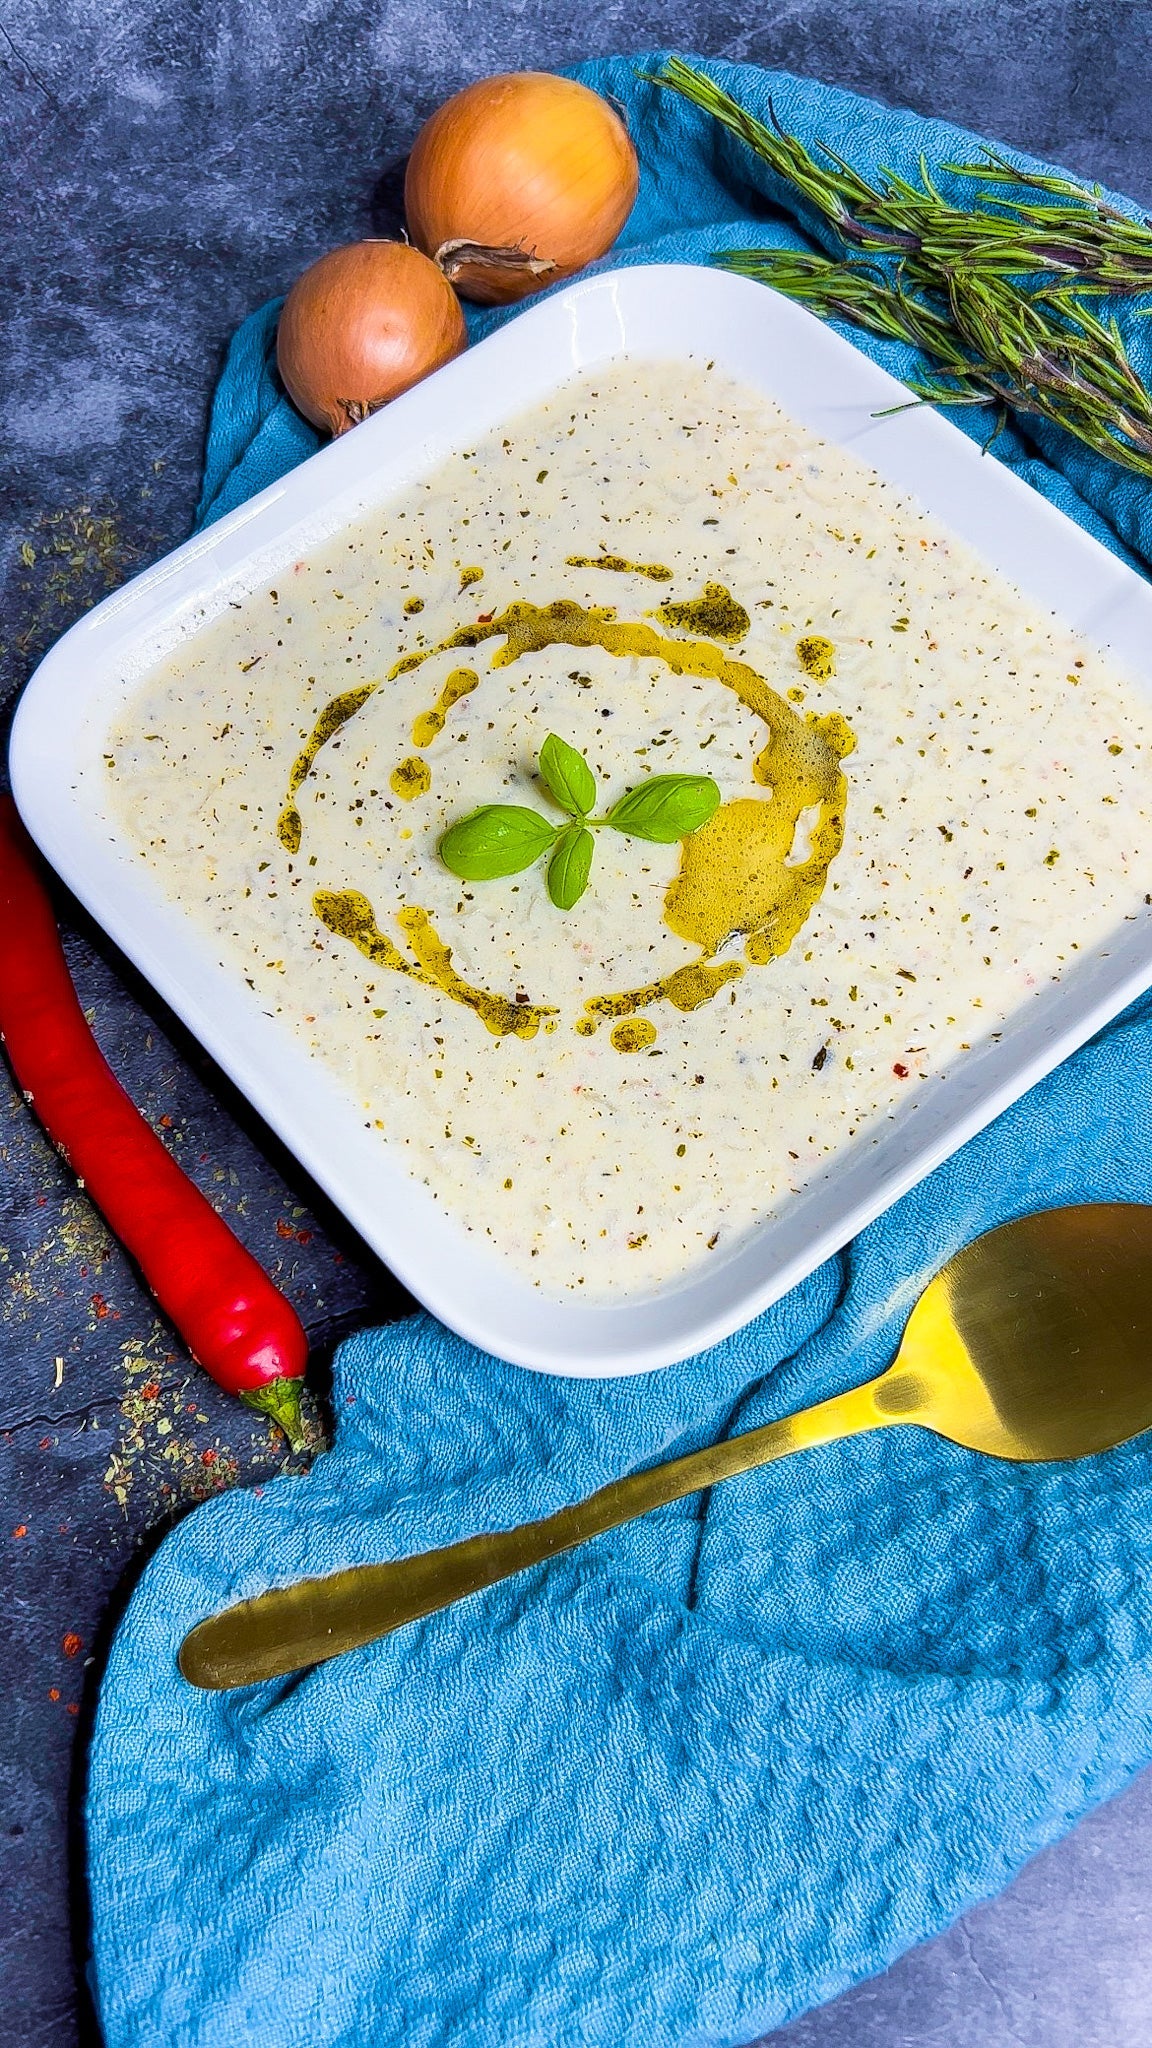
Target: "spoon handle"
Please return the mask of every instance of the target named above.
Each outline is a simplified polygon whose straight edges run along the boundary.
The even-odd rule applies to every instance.
[[[549,1517],[508,1530],[480,1534],[448,1546],[384,1564],[354,1566],[334,1574],[267,1591],[209,1618],[190,1631],[179,1652],[179,1670],[193,1684],[212,1691],[242,1686],[289,1673],[356,1648],[661,1506],[798,1450],[860,1433],[902,1418],[881,1412],[874,1401],[879,1379],[782,1420],[727,1439],[675,1460],[636,1471]]]

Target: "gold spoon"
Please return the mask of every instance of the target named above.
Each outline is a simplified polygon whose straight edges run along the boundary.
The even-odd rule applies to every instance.
[[[212,1690],[244,1686],[295,1671],[351,1650],[660,1506],[799,1450],[891,1425],[914,1423],[969,1449],[1010,1460],[1069,1460],[1113,1447],[1152,1427],[1152,1206],[1114,1203],[1062,1208],[1021,1218],[983,1235],[951,1258],[916,1302],[892,1367],[871,1382],[789,1417],[621,1479],[550,1517],[389,1563],[362,1565],[258,1594],[198,1624],[182,1643],[178,1667],[191,1684]]]

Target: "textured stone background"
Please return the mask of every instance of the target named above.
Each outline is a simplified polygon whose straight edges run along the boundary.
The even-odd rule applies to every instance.
[[[326,246],[387,224],[395,180],[388,177],[426,113],[472,75],[663,43],[804,71],[1004,137],[1152,200],[1152,11],[1128,0],[794,0],[750,13],[723,0],[590,0],[581,11],[555,0],[176,0],[0,0],[0,139],[5,177],[5,498],[0,523],[0,703],[4,718],[41,651],[92,601],[186,534],[195,500],[207,398],[228,332]],[[195,1373],[0,1073],[0,1615],[0,1975],[9,2048],[72,2048],[97,2038],[83,1995],[83,1880],[76,1812],[92,1698],[110,1630],[144,1558],[170,1521],[207,1492],[270,1472],[283,1461],[269,1434]],[[1144,2048],[1152,2032],[1147,1866],[1152,1858],[1152,1781],[1146,1777],[1027,1869],[1008,1893],[878,1979],[772,2038],[772,2048]],[[144,1111],[297,1302],[320,1354],[314,1436],[322,1439],[323,1350],[352,1325],[402,1308],[398,1287],[359,1245],[97,931],[61,898],[70,963],[101,1042]]]

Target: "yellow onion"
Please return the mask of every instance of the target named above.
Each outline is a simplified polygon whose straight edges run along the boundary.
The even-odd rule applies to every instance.
[[[292,401],[312,424],[340,435],[461,352],[468,338],[459,302],[442,272],[426,256],[404,243],[369,240],[334,249],[311,266],[291,286],[279,320],[276,363]]]
[[[485,303],[513,302],[575,271],[609,250],[628,217],[638,190],[638,158],[624,124],[605,100],[580,82],[542,73],[522,72],[480,80],[454,96],[431,117],[417,136],[406,175],[405,202],[409,233],[463,296]]]

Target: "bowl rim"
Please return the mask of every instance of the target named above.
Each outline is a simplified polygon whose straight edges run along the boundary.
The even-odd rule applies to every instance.
[[[996,1045],[978,1045],[945,1075],[932,1077],[881,1133],[835,1157],[828,1172],[751,1230],[730,1254],[646,1294],[598,1304],[544,1294],[448,1216],[363,1127],[339,1085],[218,961],[191,921],[130,863],[128,847],[99,803],[99,743],[124,696],[160,655],[293,555],[316,545],[362,511],[393,498],[480,432],[516,417],[568,379],[623,359],[716,362],[912,494],[1036,601],[1118,658],[1152,695],[1152,587],[1127,564],[932,408],[908,406],[907,387],[806,310],[758,283],[695,265],[657,263],[604,271],[547,295],[394,403],[159,560],[80,619],[41,661],[19,702],[9,747],[13,791],[28,829],[63,880],[412,1294],[457,1334],[507,1362],[571,1376],[605,1377],[649,1371],[694,1355],[729,1337],[780,1298],[1152,983],[1152,916],[1118,919],[1115,937],[1012,1015]]]

